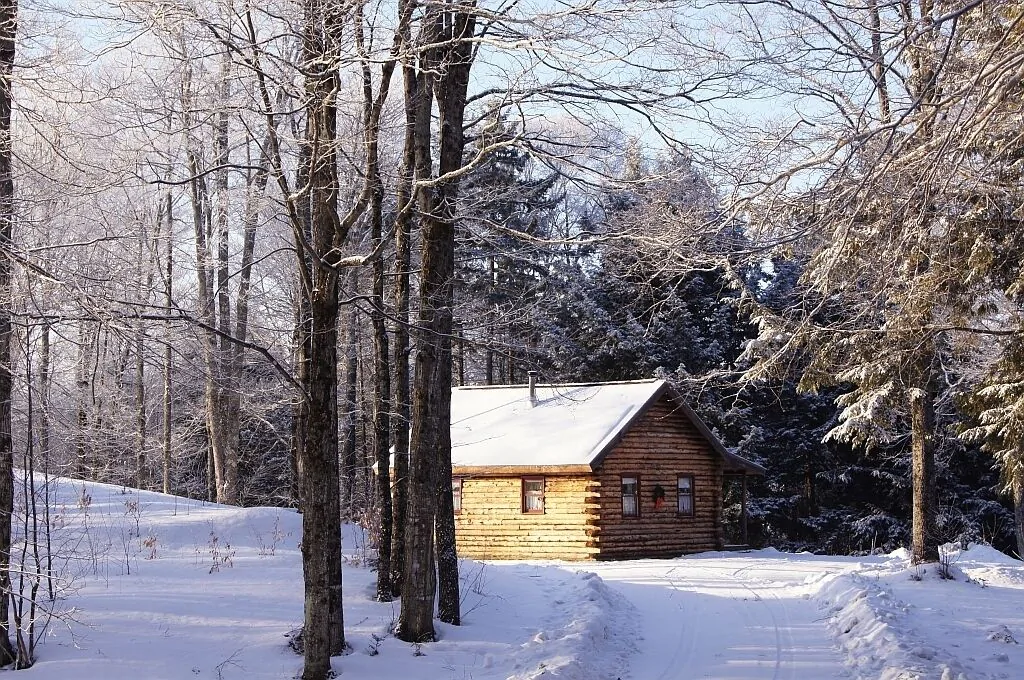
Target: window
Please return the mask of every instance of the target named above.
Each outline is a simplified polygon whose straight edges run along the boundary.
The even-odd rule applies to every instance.
[[[522,479],[522,508],[524,513],[535,514],[543,514],[545,510],[545,501],[544,497],[545,485],[545,481],[543,477],[536,477]]]
[[[637,476],[621,477],[622,513],[622,517],[634,517],[639,516],[639,484]]]
[[[462,510],[462,492],[463,482],[462,478],[456,477],[452,477],[452,488],[453,508],[455,514],[460,514]]]
[[[677,511],[679,515],[686,516],[693,516],[694,512],[693,495],[693,475],[680,475],[677,479]]]

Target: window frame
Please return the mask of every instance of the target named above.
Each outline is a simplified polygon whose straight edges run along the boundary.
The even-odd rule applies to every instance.
[[[460,476],[452,476],[452,492],[453,514],[458,515],[462,513],[463,491],[463,485],[464,479]]]
[[[545,514],[546,510],[546,478],[543,476],[529,476],[521,478],[521,514],[540,515]],[[527,501],[528,497],[539,498],[540,509],[528,509]],[[533,491],[527,492],[527,484],[530,482],[538,482],[542,485],[539,492]]]
[[[676,491],[677,495],[676,508],[676,513],[678,517],[695,517],[695,476],[691,473],[678,473],[677,478]],[[686,478],[689,482],[689,494],[680,494],[680,481]],[[685,496],[689,498],[689,512],[683,512],[680,508],[680,500]]]
[[[620,474],[620,514],[623,519],[637,519],[641,517],[641,479],[639,474],[634,473]],[[635,511],[631,514],[626,514],[624,502],[626,495],[623,491],[624,479],[633,479],[635,488],[634,498],[635,500]]]

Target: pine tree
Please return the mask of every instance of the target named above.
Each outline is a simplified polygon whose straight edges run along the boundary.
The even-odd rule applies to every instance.
[[[462,381],[496,384],[522,382],[535,361],[531,351],[537,342],[537,330],[532,322],[532,310],[555,282],[551,271],[558,247],[546,241],[552,238],[551,223],[561,199],[553,190],[558,177],[553,171],[536,176],[537,170],[529,155],[522,149],[512,144],[517,130],[495,113],[476,133],[470,155],[484,155],[467,177],[460,195],[460,220],[457,238],[457,297],[459,304],[457,324],[462,334]],[[465,364],[466,343],[480,351],[483,360]]]

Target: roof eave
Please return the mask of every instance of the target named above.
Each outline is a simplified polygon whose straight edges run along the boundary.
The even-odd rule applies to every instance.
[[[570,475],[587,474],[593,471],[591,466],[586,464],[578,464],[574,465],[452,465],[452,476],[513,476],[536,475],[540,476],[547,475]]]

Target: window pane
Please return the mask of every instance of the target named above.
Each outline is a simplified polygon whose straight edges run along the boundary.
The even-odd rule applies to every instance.
[[[453,510],[460,513],[462,504],[462,480],[459,478],[453,478],[452,483]]]
[[[622,500],[622,514],[625,516],[633,516],[637,515],[637,500],[636,496],[631,496],[623,495]]]
[[[622,516],[638,516],[638,481],[636,477],[621,477]]]
[[[522,484],[523,496],[523,511],[530,513],[544,513],[544,500],[545,480],[541,478],[539,479],[524,479]]]
[[[677,512],[681,515],[693,515],[693,478],[690,476],[679,476],[677,479]]]

